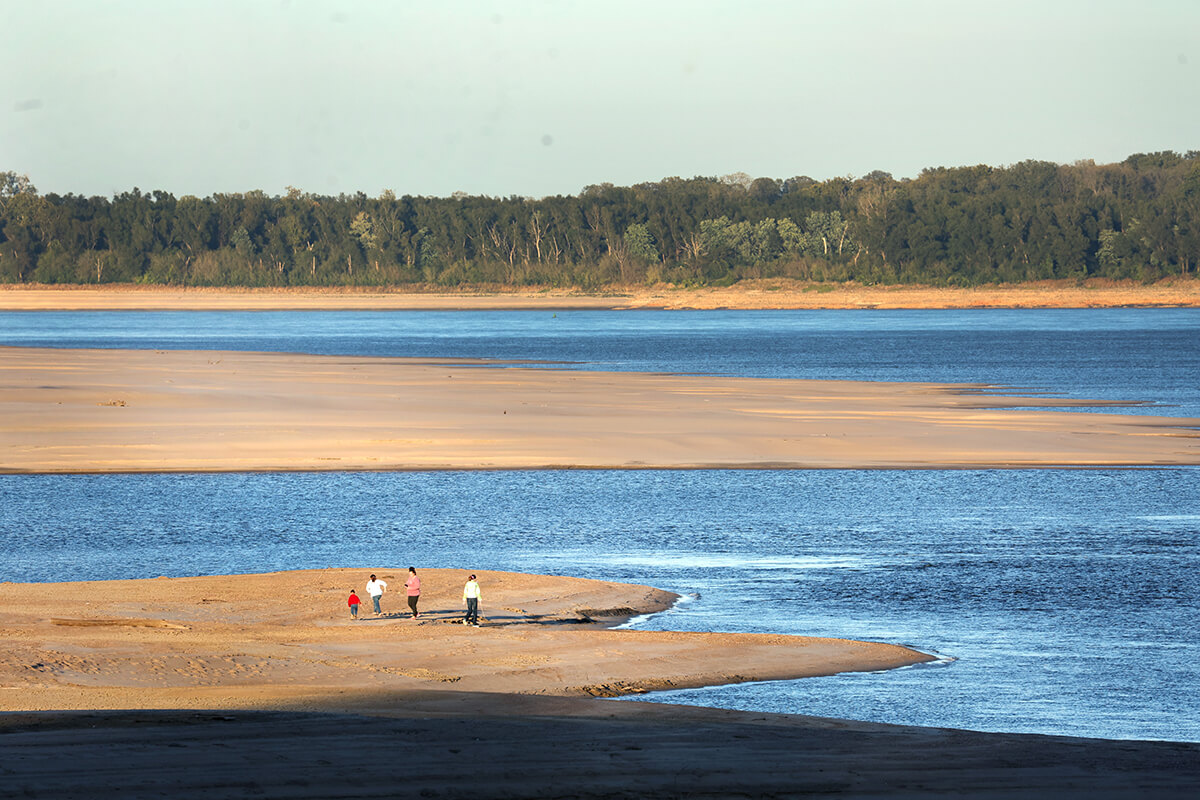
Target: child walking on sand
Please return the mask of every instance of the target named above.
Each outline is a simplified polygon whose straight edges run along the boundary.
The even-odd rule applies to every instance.
[[[419,618],[419,614],[417,607],[420,594],[420,580],[417,575],[415,568],[410,566],[408,569],[410,576],[406,584],[408,604],[411,610],[413,619]]]
[[[358,613],[360,602],[361,602],[354,589],[351,589],[348,600],[348,604],[350,611],[351,618],[356,619],[358,618]]]

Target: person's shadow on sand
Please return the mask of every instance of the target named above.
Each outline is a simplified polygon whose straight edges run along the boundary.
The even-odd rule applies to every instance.
[[[530,615],[513,613],[490,616],[479,615],[480,626],[497,627],[519,625],[583,625],[596,624],[596,620],[586,615],[570,617]],[[427,623],[438,624],[464,624],[463,612],[461,609],[434,609],[424,611],[415,620],[408,611],[398,611],[386,612],[376,615],[372,613],[359,617],[356,621],[389,621],[398,620],[411,621],[421,624]]]

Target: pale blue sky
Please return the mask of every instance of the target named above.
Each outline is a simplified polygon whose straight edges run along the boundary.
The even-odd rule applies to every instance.
[[[665,177],[746,173],[756,177],[862,175],[876,169],[911,178],[924,167],[1014,163],[1025,159],[1118,161],[1133,152],[1200,149],[1200,3],[1195,0],[1004,0],[793,0],[594,0],[590,2],[417,0],[385,2],[314,0],[0,0],[0,169],[28,174],[41,192],[111,195],[135,187],[198,195],[258,189],[281,195],[288,184],[319,194],[360,191],[444,196],[458,190],[491,196],[573,194],[591,183],[631,184]]]

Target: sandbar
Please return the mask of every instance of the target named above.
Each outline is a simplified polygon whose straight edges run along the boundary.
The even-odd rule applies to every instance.
[[[458,625],[464,569],[423,569],[422,617],[410,619],[398,594],[384,594],[383,615],[350,620],[344,598],[373,571],[398,588],[404,568],[378,566],[247,575],[0,585],[0,796],[45,798],[406,797],[802,797],[823,794],[857,797],[935,796],[1190,797],[1200,777],[1200,745],[978,733],[600,699],[650,689],[815,675],[922,663],[931,657],[898,645],[793,636],[625,630],[612,627],[632,614],[661,610],[673,601],[668,591],[596,580],[477,571],[484,590],[482,627]]]
[[[534,288],[495,290],[468,287],[459,290],[355,287],[292,288],[178,287],[119,284],[91,285],[0,284],[0,310],[487,310],[516,309],[866,309],[1192,307],[1200,307],[1200,279],[1174,277],[1151,284],[1100,279],[1048,281],[960,288],[912,285],[872,286],[853,283],[814,284],[788,279],[749,279],[728,287],[629,286],[591,292],[576,289]]]
[[[609,697],[653,690],[886,669],[932,660],[930,656],[891,644],[756,634],[689,633],[612,629],[613,624],[670,607],[677,596],[651,587],[579,578],[473,570],[484,590],[481,627],[464,626],[461,594],[466,570],[422,569],[421,616],[411,618],[403,592],[407,570],[393,567],[296,571],[249,575],[4,585],[0,597],[0,686],[0,710],[171,708],[361,708],[357,696],[432,690],[572,697]],[[362,585],[373,572],[389,585],[381,615],[374,615]],[[358,620],[350,617],[346,603],[351,588],[365,599]]]
[[[1113,405],[1098,401],[999,396],[970,385],[793,380],[602,372],[489,362],[241,352],[68,349],[0,347],[0,473],[310,470],[833,468],[960,468],[1097,467],[1200,464],[1200,419],[1070,411],[1069,407]]]

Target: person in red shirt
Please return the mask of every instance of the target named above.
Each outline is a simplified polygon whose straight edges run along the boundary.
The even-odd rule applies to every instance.
[[[348,600],[348,604],[352,618],[357,619],[360,600],[355,591],[352,588]]]
[[[415,568],[410,566],[409,569],[410,576],[406,584],[408,604],[412,612],[412,618],[420,617],[417,608],[420,593],[420,580],[417,575]]]

